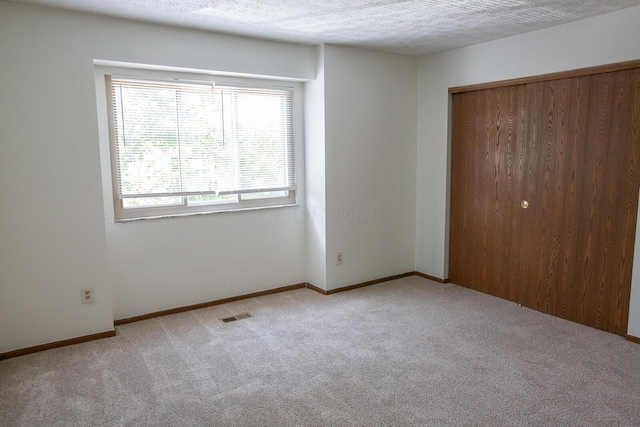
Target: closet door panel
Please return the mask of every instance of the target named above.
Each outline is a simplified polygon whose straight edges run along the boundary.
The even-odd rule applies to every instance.
[[[638,131],[634,131],[633,116],[637,113],[638,69],[527,84],[529,149],[527,153],[526,196],[530,203],[523,222],[525,238],[521,259],[524,280],[518,292],[517,302],[530,308],[618,334],[626,334],[638,195]]]
[[[453,99],[452,182],[451,212],[450,247],[450,280],[455,283],[510,300],[515,300],[517,296],[517,284],[520,279],[519,253],[521,244],[521,227],[520,197],[524,166],[523,136],[524,132],[524,86],[517,86],[456,94]]]
[[[518,302],[525,306],[561,317],[573,317],[569,313],[579,312],[581,304],[575,299],[574,278],[578,271],[576,253],[580,231],[580,200],[579,193],[582,183],[583,165],[586,160],[586,124],[589,111],[589,78],[574,78],[527,84],[528,132],[527,170],[525,196],[531,203],[525,214],[525,226],[523,232],[527,237],[522,253],[522,269],[526,273],[518,295]]]
[[[633,254],[638,201],[639,177],[638,173],[640,137],[638,127],[640,84],[640,69],[634,69],[611,73],[592,75],[590,83],[589,119],[587,123],[587,158],[584,166],[581,219],[584,228],[580,234],[577,252],[579,273],[576,278],[575,285],[582,304],[580,312],[569,319],[612,332],[622,334],[626,333],[627,327]]]

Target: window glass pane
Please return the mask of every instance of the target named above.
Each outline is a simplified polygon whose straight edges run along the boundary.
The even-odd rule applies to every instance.
[[[122,199],[122,205],[124,209],[139,208],[149,207],[164,206],[169,206],[182,205],[183,203],[182,197],[177,197],[173,196],[171,197],[160,197],[138,198],[132,198]]]
[[[213,100],[213,91],[208,87],[165,87],[161,84],[124,81],[113,82],[114,119],[116,136],[120,195],[159,195],[169,193],[215,191],[216,180],[215,175],[214,148],[217,138],[221,138],[219,110],[217,117]]]
[[[226,151],[224,156],[217,159],[219,191],[238,191],[255,189],[284,188],[293,186],[293,152],[292,95],[291,91],[243,88],[221,88],[224,122]]]
[[[245,200],[254,199],[270,198],[281,197],[287,197],[288,195],[288,191],[273,191],[271,192],[246,193],[241,194],[241,198]]]
[[[287,185],[283,181],[284,173],[283,162],[286,155],[282,132],[283,116],[280,97],[267,94],[239,94],[237,111],[238,121],[238,161],[240,180],[240,188],[265,188],[283,186]]]
[[[175,101],[173,91],[150,88],[132,88],[120,86],[114,93],[117,117],[121,118],[119,123],[121,132],[117,135],[118,139],[117,151],[121,193],[130,195],[175,192],[180,179],[173,173],[178,169],[177,160],[178,148],[175,127]]]
[[[196,195],[187,197],[189,204],[197,204],[218,203],[223,203],[236,202],[237,199],[235,195]]]

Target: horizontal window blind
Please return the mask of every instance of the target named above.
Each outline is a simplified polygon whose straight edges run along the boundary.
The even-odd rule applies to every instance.
[[[244,193],[295,190],[292,89],[258,88],[240,86],[186,83],[172,81],[142,80],[110,76],[107,80],[110,93],[111,132],[114,146],[119,199],[132,198]]]

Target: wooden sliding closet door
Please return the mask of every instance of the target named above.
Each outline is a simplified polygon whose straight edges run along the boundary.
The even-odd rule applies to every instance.
[[[453,127],[450,241],[450,265],[449,280],[476,290],[515,301],[517,296],[517,284],[521,282],[520,267],[517,261],[522,241],[522,216],[520,203],[523,192],[526,150],[523,135],[525,131],[525,85],[491,89],[455,94],[453,101]]]
[[[526,281],[519,289],[518,302],[534,309],[615,333],[626,334],[638,198],[640,154],[640,68],[552,81],[527,84],[527,92],[529,108],[528,136],[536,148],[527,180],[527,196],[530,204],[525,221],[529,241],[520,259]]]
[[[576,314],[581,311],[581,292],[576,288],[582,280],[578,258],[581,251],[579,244],[580,235],[584,232],[585,216],[583,190],[589,187],[590,176],[586,171],[589,148],[588,134],[590,91],[589,76],[579,78],[548,81],[526,85],[527,119],[527,141],[531,148],[527,158],[526,179],[527,185],[522,197],[529,203],[529,207],[522,211],[524,218],[522,232],[526,243],[522,248],[519,262],[523,271],[523,280],[518,289],[517,301],[522,305],[562,317],[567,317],[567,313]]]
[[[454,95],[452,170],[450,280],[455,283],[515,301],[540,311],[619,334],[626,334],[640,174],[640,69],[626,70],[463,93]],[[504,92],[516,93],[521,98],[509,102],[512,120],[505,121]],[[502,137],[507,129],[516,131],[516,137]]]

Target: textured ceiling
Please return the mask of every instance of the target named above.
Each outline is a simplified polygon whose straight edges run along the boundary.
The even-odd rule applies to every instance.
[[[640,0],[579,0],[575,1],[559,0],[247,0],[10,0],[19,3],[29,3],[147,21],[270,39],[314,44],[335,43],[417,55],[438,52],[544,28],[640,5]]]

